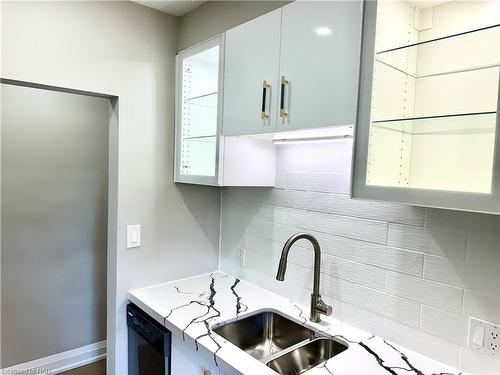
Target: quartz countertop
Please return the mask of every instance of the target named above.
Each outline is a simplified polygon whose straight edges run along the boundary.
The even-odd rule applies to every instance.
[[[348,349],[304,373],[308,375],[332,374],[339,375],[380,375],[384,374],[403,375],[415,374],[422,375],[458,375],[460,371],[395,344],[341,322],[332,317],[322,315],[320,324],[309,321],[309,309],[272,292],[222,272],[206,274],[134,290],[129,292],[129,300],[149,314],[168,329],[192,346],[193,351],[198,351],[210,357],[218,367],[231,374],[242,374],[277,375],[275,371],[210,330],[223,322],[234,321],[263,310],[275,311],[328,337],[340,339],[349,345]]]

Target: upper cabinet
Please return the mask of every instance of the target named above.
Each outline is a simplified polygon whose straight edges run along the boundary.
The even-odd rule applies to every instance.
[[[225,79],[224,91],[225,95],[224,106],[224,135],[236,135],[275,132],[276,108],[278,89],[281,9],[274,11],[226,32]]]
[[[351,125],[355,123],[357,102],[362,18],[362,3],[356,1],[308,2],[293,3],[228,31],[226,37],[223,131],[224,135],[241,135],[340,125]]]
[[[223,66],[221,62],[223,58],[222,37],[217,37],[197,46],[180,52],[177,58],[176,93],[176,131],[175,182],[193,182],[212,185],[217,183],[219,175],[218,161],[220,144],[220,115]]]
[[[354,197],[393,201],[418,205],[495,213],[500,213],[500,123],[497,115],[499,104],[500,26],[500,2],[466,1],[428,2],[392,1],[365,2],[360,93],[356,137],[353,191]]]
[[[351,125],[355,123],[358,91],[362,18],[362,3],[357,1],[337,1],[303,2],[297,1],[282,8],[281,41],[279,72],[280,79],[279,106],[277,131],[285,130],[340,125]]]
[[[221,132],[222,103],[223,97],[224,34],[181,52],[177,55],[176,89],[175,150],[174,182],[219,186],[273,186],[275,178],[275,146],[270,142],[259,139],[244,139],[237,137],[222,137]]]

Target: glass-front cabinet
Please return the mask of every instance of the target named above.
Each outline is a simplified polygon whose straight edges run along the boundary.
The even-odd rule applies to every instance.
[[[176,137],[175,182],[182,182],[213,185],[217,185],[219,175],[218,164],[220,141],[220,111],[223,51],[221,35],[189,49],[180,52],[177,57],[176,108]]]
[[[500,213],[500,143],[498,111],[499,102],[500,28],[500,1],[407,1],[381,0],[365,2],[361,82],[356,135],[356,145],[352,197],[392,201],[418,205],[496,213]]]

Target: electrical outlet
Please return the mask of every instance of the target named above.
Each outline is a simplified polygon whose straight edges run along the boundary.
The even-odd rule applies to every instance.
[[[246,249],[242,248],[238,248],[238,253],[239,263],[240,267],[245,267],[246,265]]]
[[[500,326],[496,324],[484,321],[471,317],[470,321],[469,338],[469,347],[473,350],[496,357],[500,357]]]
[[[487,347],[491,354],[494,355],[500,354],[500,340],[499,333],[500,331],[498,327],[493,327],[493,329],[489,331],[488,340],[487,338],[488,343]]]

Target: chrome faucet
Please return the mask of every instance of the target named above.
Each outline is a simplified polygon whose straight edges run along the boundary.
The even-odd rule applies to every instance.
[[[292,245],[297,241],[301,239],[306,239],[310,241],[313,247],[315,253],[314,264],[313,292],[311,295],[311,301],[310,320],[317,323],[321,321],[320,316],[322,314],[329,316],[332,312],[332,307],[324,303],[319,292],[320,288],[321,254],[320,245],[315,237],[306,233],[297,233],[289,238],[284,245],[281,256],[277,273],[276,279],[280,281],[284,281],[286,270],[288,253]]]

